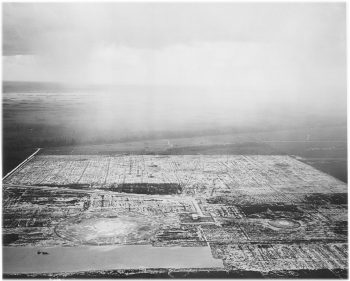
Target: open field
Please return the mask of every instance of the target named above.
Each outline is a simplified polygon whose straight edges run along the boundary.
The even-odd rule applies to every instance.
[[[322,271],[325,277],[345,277],[347,273],[347,186],[342,182],[294,158],[287,156],[245,155],[176,155],[40,155],[36,156],[4,180],[4,215],[3,228],[5,252],[22,257],[4,265],[5,276],[12,277],[73,276],[75,271],[83,270],[85,276],[95,275],[101,277],[113,275],[144,276],[163,276],[165,270],[171,275],[174,269],[179,274],[201,274],[203,269],[220,276],[225,272],[230,276],[297,276],[306,277],[311,271],[315,274]],[[58,267],[53,267],[56,255],[68,247],[66,255],[73,257],[91,246],[102,247],[115,262],[102,267],[87,271],[70,259],[69,267],[63,263]],[[151,263],[130,256],[129,262],[121,257],[115,247],[141,247],[148,247],[147,254],[156,257],[158,252],[153,247],[164,249],[161,256],[169,256],[167,265],[155,258]],[[184,248],[204,250],[195,263],[188,263],[188,268],[176,262],[175,250],[186,259],[193,259]],[[124,273],[129,269],[137,268],[141,263],[146,267],[143,272]],[[29,259],[42,266],[29,265]],[[19,263],[27,265],[21,271]],[[76,247],[80,250],[70,254]],[[195,220],[193,214],[199,216]]]

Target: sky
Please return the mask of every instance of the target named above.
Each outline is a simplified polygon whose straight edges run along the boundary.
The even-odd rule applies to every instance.
[[[238,100],[243,96],[248,100],[258,100],[279,101],[285,105],[303,103],[318,110],[346,110],[346,14],[345,3],[159,3],[96,3],[3,3],[3,80],[46,81],[92,84],[171,85],[202,88],[215,93],[229,92]]]

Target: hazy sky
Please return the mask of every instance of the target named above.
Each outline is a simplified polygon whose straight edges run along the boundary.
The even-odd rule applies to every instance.
[[[236,93],[254,92],[253,99],[264,98],[266,94],[272,99],[281,99],[288,102],[304,99],[325,106],[330,103],[345,107],[346,99],[346,32],[345,3],[261,3],[257,4],[237,3],[102,3],[54,3],[23,4],[5,3],[3,7],[3,70],[4,80],[56,81],[87,83],[155,85],[201,86],[214,91],[228,90]]]

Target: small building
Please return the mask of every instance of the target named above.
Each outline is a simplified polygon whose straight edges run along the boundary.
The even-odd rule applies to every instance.
[[[196,220],[195,221],[200,219],[200,218],[198,214],[191,214],[191,216],[192,220]]]

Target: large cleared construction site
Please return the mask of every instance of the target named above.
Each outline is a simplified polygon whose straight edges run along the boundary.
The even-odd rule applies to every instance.
[[[348,268],[347,219],[347,185],[331,176],[319,171],[291,156],[232,155],[47,155],[41,152],[32,157],[3,179],[3,232],[4,276],[11,277],[99,277],[114,276],[228,277],[267,278],[276,277],[311,277],[346,278]]]

